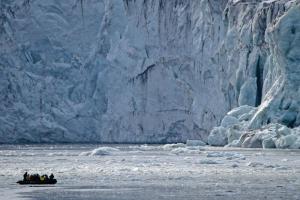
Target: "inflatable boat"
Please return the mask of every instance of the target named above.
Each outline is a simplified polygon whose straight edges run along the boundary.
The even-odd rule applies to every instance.
[[[56,184],[57,182],[57,180],[55,179],[51,179],[47,180],[42,180],[44,181],[38,180],[20,180],[16,182],[21,185],[26,185],[26,184],[30,185],[37,184]]]

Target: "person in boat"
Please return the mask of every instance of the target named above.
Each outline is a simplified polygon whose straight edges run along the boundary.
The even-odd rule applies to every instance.
[[[52,172],[49,177],[51,181],[52,180],[54,179],[54,176]]]
[[[30,181],[39,181],[40,179],[40,175],[38,174],[32,174],[34,175],[30,175],[29,178]]]
[[[38,181],[40,180],[40,175],[38,174],[36,174],[36,176],[35,180]]]
[[[25,172],[23,176],[23,181],[24,181],[28,180],[28,176],[29,176],[27,172]]]
[[[53,178],[55,177],[54,176],[52,172],[49,178],[47,174],[45,174],[41,176],[38,174],[31,174],[29,175],[26,171],[23,176],[24,179],[17,182],[17,183],[22,184],[56,184],[57,182],[57,180]]]
[[[49,180],[48,175],[44,174],[45,175],[40,176],[40,181],[45,182],[43,181],[48,181]]]
[[[34,181],[34,175],[32,174],[30,175],[29,176],[29,181]]]

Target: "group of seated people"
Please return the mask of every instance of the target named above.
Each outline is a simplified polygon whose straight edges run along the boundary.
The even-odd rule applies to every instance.
[[[54,176],[52,172],[49,177],[47,176],[49,175],[45,174],[41,176],[38,174],[31,174],[31,175],[26,172],[25,173],[23,176],[23,180],[26,181],[43,181],[41,182],[46,181],[53,180],[54,178]]]

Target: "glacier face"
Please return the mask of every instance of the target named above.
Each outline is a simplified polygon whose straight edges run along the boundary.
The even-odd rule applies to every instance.
[[[236,135],[243,131],[257,129],[267,124],[280,123],[293,128],[299,126],[299,69],[299,42],[300,25],[299,6],[297,1],[287,0],[276,1],[186,0],[167,1],[161,0],[91,0],[87,1],[81,0],[58,1],[54,0],[1,0],[0,17],[0,83],[0,143],[25,142],[107,142],[146,143],[182,142],[188,139],[201,139],[207,143],[210,130],[221,123],[222,119],[228,111],[238,106],[252,106],[251,113],[242,118]]]
[[[234,120],[236,124],[230,124],[226,127],[222,126],[214,128],[209,137],[210,145],[218,145],[218,138],[213,134],[222,130],[230,146],[249,147],[260,148],[300,148],[300,118],[299,83],[300,73],[299,69],[300,45],[300,25],[299,21],[300,17],[300,10],[299,1],[267,1],[261,3],[256,9],[253,19],[255,20],[252,26],[252,30],[260,30],[252,33],[253,39],[249,53],[249,58],[245,61],[251,65],[245,66],[254,72],[246,75],[250,77],[248,77],[241,88],[238,101],[241,107],[235,108],[226,115],[223,121]],[[256,105],[251,96],[256,89]],[[255,29],[255,27],[263,27],[259,29]],[[245,65],[239,66],[244,69]]]

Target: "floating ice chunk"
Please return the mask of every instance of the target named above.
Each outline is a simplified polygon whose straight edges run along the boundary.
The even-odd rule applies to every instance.
[[[51,157],[52,156],[73,156],[75,155],[70,153],[64,152],[57,152],[53,153],[49,153],[46,155]]]
[[[114,152],[118,151],[120,150],[115,148],[109,147],[102,147],[98,148],[88,152],[83,152],[78,155],[83,156],[93,156],[106,155],[110,155]]]
[[[167,144],[162,146],[162,149],[166,151],[169,151],[173,149],[181,147],[185,147],[186,145],[182,143],[176,143],[174,144]]]
[[[176,148],[172,150],[171,149],[171,153],[176,154],[185,153],[189,151],[188,149],[181,147],[177,148]]]
[[[203,142],[204,141],[198,140],[187,140],[186,145],[189,146],[204,146],[207,144]]]
[[[246,164],[246,166],[253,167],[265,166],[263,165],[265,164],[258,162],[250,162]]]
[[[201,164],[223,164],[219,161],[208,159],[202,159],[204,160],[200,160],[200,161],[196,163]]]
[[[264,165],[264,168],[276,168],[280,167],[280,166],[276,164],[274,165],[268,164],[270,165]]]
[[[207,155],[207,157],[223,157],[231,159],[240,159],[244,160],[245,158],[246,157],[242,154],[234,152],[209,152]]]
[[[135,172],[139,171],[139,168],[137,167],[135,167],[131,169],[134,173]]]
[[[101,148],[94,149],[91,153],[92,157],[94,155],[108,155],[112,153],[113,152],[119,151],[119,149],[110,147],[99,147]]]
[[[287,170],[289,168],[282,166],[277,166],[279,167],[275,167],[273,170],[277,171],[278,170]]]
[[[91,154],[91,152],[83,152],[78,155],[80,156],[90,156]]]
[[[150,146],[146,144],[142,145],[136,148],[139,150],[144,151],[151,151],[156,150],[159,148],[156,146]]]
[[[186,153],[195,154],[199,153],[198,154],[200,153],[200,149],[191,149],[183,147],[178,147],[180,148],[176,148],[172,150],[171,149],[171,153],[175,154],[179,155],[177,154]]]
[[[210,133],[208,139],[208,143],[213,146],[225,146],[228,142],[227,136],[226,133],[226,129],[223,127],[215,127]]]
[[[232,168],[236,168],[240,166],[239,165],[235,163],[231,165]]]

